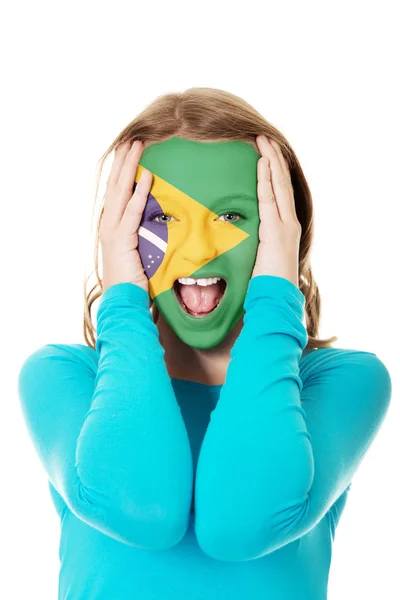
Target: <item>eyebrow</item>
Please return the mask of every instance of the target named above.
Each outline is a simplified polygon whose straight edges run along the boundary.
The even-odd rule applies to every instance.
[[[254,202],[255,198],[247,194],[243,193],[238,193],[236,194],[230,194],[220,197],[216,198],[215,202],[219,202],[233,200],[245,200],[249,201]]]

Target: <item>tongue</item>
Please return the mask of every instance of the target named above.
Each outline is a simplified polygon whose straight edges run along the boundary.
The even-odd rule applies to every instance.
[[[180,284],[180,292],[182,300],[188,309],[198,314],[201,313],[208,313],[216,307],[222,296],[222,293],[219,281],[218,283],[205,286],[200,286],[196,284],[190,285],[184,285]]]

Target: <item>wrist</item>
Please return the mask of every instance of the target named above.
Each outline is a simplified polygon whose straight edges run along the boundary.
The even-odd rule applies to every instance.
[[[253,269],[252,278],[260,276],[266,276],[279,277],[288,280],[298,288],[299,288],[298,275],[293,273],[278,271],[277,269],[274,273],[272,269],[265,269],[263,268],[257,267]]]

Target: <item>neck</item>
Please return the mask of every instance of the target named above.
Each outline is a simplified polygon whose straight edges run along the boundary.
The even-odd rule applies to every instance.
[[[189,346],[180,340],[164,319],[160,313],[158,318],[157,325],[159,332],[160,342],[165,351],[164,357],[168,372],[171,378],[190,380],[209,385],[224,385],[228,366],[230,360],[230,351],[243,326],[243,319],[240,320],[219,345],[213,348],[205,350],[200,350]]]

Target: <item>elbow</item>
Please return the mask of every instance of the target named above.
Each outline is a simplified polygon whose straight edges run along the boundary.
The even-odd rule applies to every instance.
[[[231,562],[239,562],[253,560],[271,553],[282,545],[264,532],[251,535],[247,532],[239,531],[233,531],[232,529],[228,531],[207,531],[196,531],[196,535],[199,546],[204,553],[215,560]]]
[[[185,535],[188,527],[188,521],[172,519],[173,518],[158,519],[147,521],[148,520],[128,519],[126,518],[122,521],[112,522],[113,517],[111,514],[111,519],[107,522],[112,524],[112,531],[117,533],[119,540],[128,545],[143,549],[152,550],[167,550],[179,544]]]
[[[165,509],[156,504],[143,508],[133,504],[122,506],[112,506],[108,503],[96,504],[81,493],[79,499],[75,501],[72,509],[76,516],[105,535],[130,546],[148,550],[166,550],[178,544],[184,537],[188,528],[189,516],[182,511],[177,515],[170,510]]]
[[[203,552],[212,558],[222,561],[238,562],[254,560],[270,554],[296,540],[300,535],[301,526],[297,523],[288,528],[284,526],[271,523],[261,526],[254,523],[241,527],[230,527],[218,528],[195,526],[196,537],[199,545]]]

